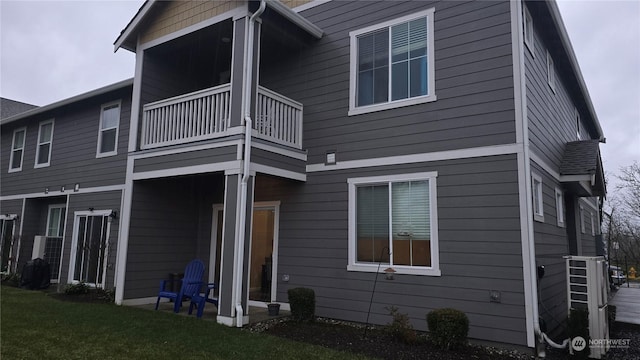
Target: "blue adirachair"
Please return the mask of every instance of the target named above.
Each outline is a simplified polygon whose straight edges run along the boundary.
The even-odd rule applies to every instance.
[[[197,308],[197,318],[201,318],[203,314],[204,308],[206,303],[211,303],[218,307],[218,298],[216,297],[211,298],[210,295],[212,290],[215,290],[217,286],[214,282],[209,284],[207,284],[205,293],[203,294],[198,292],[191,297],[191,303],[189,309],[188,314],[191,315],[194,308]]]
[[[199,291],[202,285],[202,280],[204,273],[205,264],[201,261],[196,259],[190,262],[186,267],[184,272],[184,276],[181,280],[181,285],[178,292],[167,291],[166,288],[167,280],[162,280],[160,284],[160,289],[157,300],[155,309],[157,310],[161,298],[168,298],[174,301],[174,312],[179,313],[183,300],[187,299],[188,300],[192,298],[195,294],[199,294]]]

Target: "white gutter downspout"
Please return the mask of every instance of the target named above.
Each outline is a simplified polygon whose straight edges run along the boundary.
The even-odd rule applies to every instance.
[[[251,136],[252,128],[252,123],[250,107],[250,98],[252,86],[254,34],[254,29],[255,19],[263,13],[266,7],[266,1],[262,0],[260,6],[256,12],[250,17],[248,26],[247,49],[245,56],[244,71],[246,75],[245,88],[245,93],[243,97],[244,118],[245,126],[244,159],[243,175],[241,180],[240,205],[241,210],[239,216],[238,249],[237,247],[238,255],[236,265],[236,272],[237,276],[236,281],[235,297],[236,301],[236,327],[243,327],[243,322],[244,312],[242,306],[243,273],[244,263],[244,244],[246,229],[247,185],[250,175]]]

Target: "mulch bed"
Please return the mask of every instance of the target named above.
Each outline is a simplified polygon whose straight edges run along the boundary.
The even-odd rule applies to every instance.
[[[46,295],[50,297],[61,301],[65,301],[81,303],[113,303],[113,299],[105,298],[104,294],[94,291],[90,291],[89,293],[83,294],[71,294],[59,293],[51,292]]]
[[[379,326],[369,326],[320,318],[314,323],[298,323],[285,319],[271,320],[265,324],[259,324],[253,325],[251,330],[289,339],[318,345],[337,350],[361,354],[374,358],[406,360],[417,359],[477,359],[481,360],[532,359],[531,354],[524,354],[514,350],[470,345],[453,350],[446,351],[436,347],[430,343],[424,334],[419,335],[417,343],[413,344],[406,344],[395,340]]]
[[[296,323],[287,318],[279,318],[252,325],[248,330],[254,332],[260,332],[297,341],[314,344],[337,350],[361,354],[374,358],[401,360],[422,359],[442,359],[446,360],[487,359],[505,360],[520,359],[535,359],[531,352],[520,352],[515,350],[475,345],[470,345],[454,350],[446,351],[436,347],[430,343],[425,334],[420,334],[417,343],[411,345],[402,343],[395,340],[379,326],[367,326],[365,334],[365,325],[320,318],[314,323]],[[607,354],[607,360],[640,359],[640,326],[620,323],[614,323],[611,328],[610,339],[630,339],[629,347],[619,348],[612,348]],[[568,359],[568,350],[547,348],[546,359]]]

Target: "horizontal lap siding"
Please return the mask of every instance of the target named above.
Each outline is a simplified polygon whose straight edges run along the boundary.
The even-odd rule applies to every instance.
[[[516,156],[510,155],[490,157],[315,173],[308,173],[306,184],[260,176],[256,180],[256,201],[281,200],[278,264],[278,301],[288,302],[287,289],[300,286],[314,288],[317,299],[317,311],[318,315],[362,322],[366,319],[375,273],[347,272],[348,240],[348,178],[389,174],[437,171],[438,216],[441,277],[397,275],[394,281],[386,281],[383,276],[379,276],[374,297],[370,321],[383,325],[391,320],[385,307],[395,305],[408,314],[417,329],[426,330],[425,316],[432,308],[453,307],[464,311],[470,318],[470,337],[480,339],[526,345],[526,335]],[[502,296],[502,304],[489,303],[489,290],[499,290]],[[290,276],[290,282],[282,282],[281,277],[286,274]]]
[[[62,185],[71,190],[77,182],[83,188],[124,184],[126,167],[131,100],[131,86],[126,88],[67,106],[11,124],[2,126],[2,149],[0,156],[1,160],[2,184],[1,192],[3,196],[27,193],[44,192],[44,188],[59,191]],[[121,100],[117,155],[96,159],[98,136],[102,104]],[[50,167],[34,168],[36,153],[39,122],[55,118]],[[7,174],[13,130],[27,125],[27,132],[22,171]]]
[[[161,170],[191,166],[206,165],[221,162],[234,161],[237,157],[237,146],[228,146],[224,147],[202,150],[145,158],[135,160],[134,169],[136,173],[140,172]]]
[[[263,64],[260,76],[261,84],[304,104],[304,147],[309,153],[309,163],[323,163],[326,150],[336,150],[339,161],[511,143],[515,141],[515,133],[509,2],[346,2],[334,1],[302,12],[305,17],[323,29],[325,34],[322,39],[297,54]],[[349,93],[349,32],[419,11],[435,6],[435,94],[439,100],[430,103],[347,117]]]
[[[14,200],[5,200],[0,202],[0,214],[12,214],[17,215],[20,217],[22,216],[22,212],[23,200],[21,199]],[[20,229],[17,225],[16,232]]]
[[[282,155],[265,150],[253,148],[251,152],[251,162],[276,168],[306,174],[306,163],[305,161]]]
[[[547,173],[539,166],[532,162],[532,172],[541,176],[543,185],[543,200],[544,222],[534,221],[534,236],[537,266],[545,266],[545,274],[538,284],[539,290],[539,314],[545,321],[549,330],[556,334],[564,329],[567,312],[567,297],[565,261],[562,256],[569,255],[569,243],[566,228],[557,226],[557,214],[555,196],[555,188],[563,189],[561,184]]]
[[[120,215],[122,200],[122,191],[107,192],[84,194],[71,195],[69,199],[69,206],[67,210],[66,229],[64,240],[63,257],[61,270],[61,283],[67,283],[69,279],[68,274],[70,263],[74,260],[70,258],[74,231],[75,211],[86,211],[92,208],[97,211],[100,210],[115,210]],[[121,218],[111,219],[111,224],[108,243],[109,252],[107,262],[106,288],[113,288],[115,275],[117,248],[119,238]]]
[[[223,176],[206,175],[134,182],[128,249],[124,298],[127,299],[156,296],[160,280],[167,279],[169,273],[181,273],[188,262],[198,257],[208,265],[212,207],[213,203],[221,203],[224,186]]]
[[[525,61],[526,93],[530,147],[533,153],[557,170],[561,162],[566,142],[577,141],[575,114],[575,107],[562,81],[562,74],[556,67],[556,93],[551,89],[547,80],[547,58],[546,53],[547,47],[539,32],[535,32],[534,58],[528,48],[524,49]],[[583,134],[582,139],[588,139],[587,135]],[[559,59],[555,56],[554,61],[558,63]],[[534,27],[542,25],[536,25],[534,18]]]

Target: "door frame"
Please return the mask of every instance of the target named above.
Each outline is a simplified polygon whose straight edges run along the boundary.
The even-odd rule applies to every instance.
[[[252,207],[251,228],[251,238],[253,233],[253,211],[258,210],[274,210],[274,224],[272,262],[272,273],[271,302],[275,302],[277,293],[278,266],[279,232],[280,206],[281,201],[267,201],[263,202],[254,202]],[[209,268],[209,279],[214,278],[216,267],[220,267],[225,260],[221,257],[220,264],[216,264],[216,248],[217,240],[218,221],[218,212],[224,209],[224,204],[213,204],[212,225],[211,236]],[[267,307],[267,302],[256,301],[247,299],[249,305],[257,307]],[[248,285],[250,277],[250,265],[249,270],[245,276]],[[249,251],[248,258],[251,259],[251,246],[249,246]],[[216,279],[216,284],[220,285],[220,279]],[[224,223],[223,225],[222,234],[224,234]]]
[[[12,221],[11,232],[12,235],[10,241],[11,241],[11,245],[9,249],[9,254],[6,254],[8,258],[7,263],[7,272],[11,274],[11,267],[13,266],[13,262],[11,259],[14,250],[13,248],[14,246],[13,241],[16,236],[16,223],[18,219],[18,214],[0,214],[0,220],[2,220],[2,226],[0,229],[0,255],[5,255],[5,254],[1,254],[2,252],[1,248],[4,248],[4,241],[5,233],[4,231],[6,227],[5,224],[6,221]]]
[[[98,216],[107,217],[107,223],[105,243],[105,248],[103,256],[103,270],[101,284],[103,288],[106,284],[107,263],[110,245],[109,241],[111,226],[111,221],[109,217],[113,212],[111,209],[106,210],[80,211],[74,211],[74,220],[73,233],[69,259],[68,276],[68,283],[74,284],[79,282],[73,279],[75,271],[77,252],[79,229],[80,222],[79,219],[82,216]],[[97,287],[97,283],[86,283],[88,286]]]
[[[61,248],[59,261],[58,268],[58,275],[56,279],[51,279],[51,283],[60,283],[60,279],[62,278],[62,265],[64,257],[64,243],[66,227],[66,223],[68,219],[68,211],[67,204],[61,203],[57,204],[49,204],[47,211],[47,216],[46,225],[44,233],[45,238],[45,242],[44,249],[46,246],[47,238],[52,237],[59,237],[57,236],[50,236],[48,235],[51,224],[51,211],[54,209],[64,209],[64,218],[62,230],[61,244]]]

